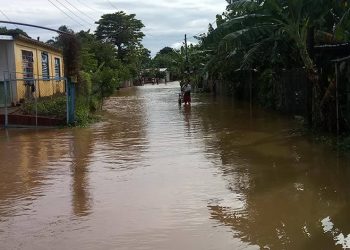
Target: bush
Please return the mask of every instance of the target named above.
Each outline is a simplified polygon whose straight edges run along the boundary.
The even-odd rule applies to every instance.
[[[78,83],[79,81],[78,88],[78,94],[84,96],[88,97],[91,95],[92,91],[92,78],[90,73],[82,71],[80,71],[79,78]]]
[[[79,96],[76,101],[76,109],[75,111],[76,125],[83,127],[85,127],[91,123],[97,120],[98,120],[98,118],[93,112],[97,110],[100,103],[97,98],[92,96],[90,102],[91,103],[86,103],[85,98],[86,97]]]
[[[100,101],[99,100],[96,96],[91,96],[91,98],[89,104],[90,111],[94,112],[98,110],[101,105]]]
[[[37,108],[37,112],[38,116],[45,116],[63,119],[66,117],[66,105],[67,99],[66,101],[66,96],[62,95],[57,96],[45,97],[44,97],[37,100],[37,105],[35,102],[31,102],[25,103],[21,106],[21,109],[24,114],[31,115],[36,115],[36,106]]]
[[[90,118],[90,113],[89,106],[87,106],[82,102],[78,99],[76,103],[76,123],[80,126],[84,126],[88,125],[91,119]]]
[[[104,67],[103,69],[96,72],[92,77],[94,85],[93,94],[97,96],[102,102],[104,98],[111,96],[114,92],[119,86],[119,81],[117,73],[112,69],[108,67]]]
[[[164,79],[166,76],[166,72],[157,70],[155,73],[156,77],[159,78]]]

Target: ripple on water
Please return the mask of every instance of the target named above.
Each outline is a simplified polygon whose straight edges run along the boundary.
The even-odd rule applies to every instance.
[[[177,106],[179,83],[173,84],[124,89],[105,102],[101,121],[88,128],[71,128],[55,130],[9,130],[7,134],[0,130],[0,236],[3,249],[47,249],[47,245],[55,249],[229,249],[332,249],[336,246],[344,248],[348,247],[349,237],[348,217],[349,161],[346,157],[340,158],[333,152],[303,139],[299,133],[289,133],[295,124],[289,120],[261,110],[226,100],[203,95],[199,96],[194,95],[191,107]]]

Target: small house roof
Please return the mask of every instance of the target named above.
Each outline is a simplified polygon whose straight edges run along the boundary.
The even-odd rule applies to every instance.
[[[20,34],[13,36],[13,39],[29,43],[35,45],[40,46],[40,47],[55,51],[55,52],[62,53],[62,50],[56,47],[40,41],[30,38]]]

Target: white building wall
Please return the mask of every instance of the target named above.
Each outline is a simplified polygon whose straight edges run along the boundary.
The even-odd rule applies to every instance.
[[[5,102],[5,89],[4,82],[5,78],[7,80],[11,79],[16,76],[15,75],[15,66],[14,45],[14,41],[10,40],[0,40],[0,96],[0,107],[3,107]],[[7,88],[7,99],[8,105],[9,107],[15,98],[17,90],[16,87],[16,82],[14,81],[10,81],[6,88]]]
[[[15,65],[14,46],[14,41],[0,40],[0,81],[3,81],[5,76],[5,78],[10,78],[9,74],[15,72]]]

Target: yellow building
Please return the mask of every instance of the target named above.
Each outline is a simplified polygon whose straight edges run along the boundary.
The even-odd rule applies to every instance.
[[[20,35],[12,36],[4,35],[0,35],[0,106],[4,106],[5,87],[4,82],[8,82],[7,87],[7,95],[8,105],[13,105],[24,101],[28,98],[37,98],[50,96],[65,93],[65,83],[63,79],[63,58],[62,51],[52,46],[36,40]]]

